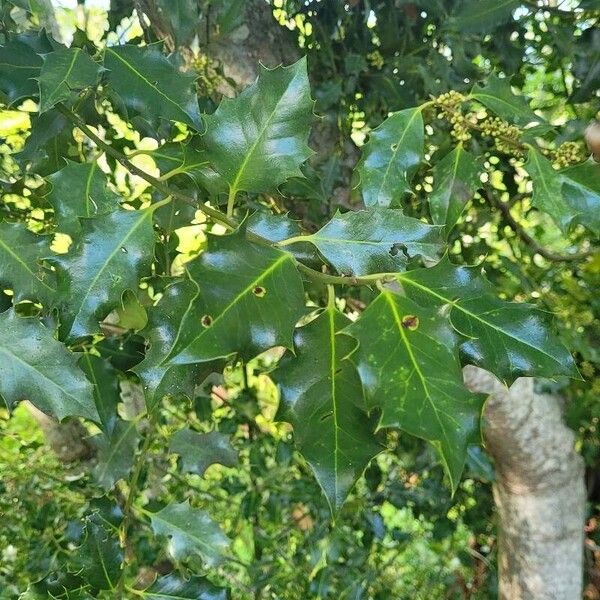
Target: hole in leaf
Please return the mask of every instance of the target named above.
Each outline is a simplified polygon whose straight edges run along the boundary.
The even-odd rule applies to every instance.
[[[393,152],[396,152],[398,148],[398,144],[396,143],[392,143],[390,147]]]
[[[333,415],[333,412],[331,411],[323,415],[320,419],[320,421],[324,421],[329,418]]]
[[[414,315],[407,315],[402,318],[402,327],[409,330],[413,331],[417,329],[419,325],[419,318]]]
[[[257,286],[253,288],[253,294],[260,298],[264,297],[266,293],[266,289],[264,287],[260,286]]]
[[[201,320],[202,325],[207,328],[211,326],[213,321],[212,317],[211,316],[207,314],[202,317]]]
[[[389,254],[393,257],[397,256],[400,251],[403,253],[406,258],[410,258],[409,254],[408,253],[406,245],[402,243],[396,243],[391,246],[391,247],[389,251]]]

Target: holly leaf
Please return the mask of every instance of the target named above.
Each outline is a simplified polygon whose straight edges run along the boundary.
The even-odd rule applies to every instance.
[[[189,143],[167,143],[149,154],[155,161],[161,172],[162,178],[169,179],[177,175],[186,175],[197,185],[206,185],[211,175],[210,163],[206,151],[201,149],[197,149]]]
[[[20,99],[37,95],[38,89],[36,79],[39,75],[43,62],[41,57],[27,44],[22,41],[15,39],[0,47],[0,91],[6,96],[9,106]]]
[[[205,116],[206,132],[201,139],[211,161],[212,167],[219,177],[218,191],[228,190],[231,199],[240,191],[257,192],[276,191],[278,186],[291,177],[301,177],[300,165],[312,154],[307,142],[312,114],[313,102],[311,98],[305,57],[287,67],[277,67],[271,70],[260,65],[258,79],[234,99],[224,98],[215,113]]]
[[[520,0],[478,0],[475,2],[469,1],[465,2],[459,11],[452,19],[453,24],[459,31],[466,32],[480,33],[490,31],[510,20],[513,10],[521,4]]]
[[[431,442],[440,455],[453,491],[457,488],[464,465],[468,444],[477,440],[483,396],[470,393],[464,386],[458,355],[457,339],[447,319],[425,304],[418,304],[392,291],[384,290],[368,307],[357,321],[342,330],[359,341],[359,348],[351,357],[357,367],[368,398],[382,408],[379,427],[398,427],[407,432]]]
[[[163,577],[158,578],[156,582],[149,588],[141,592],[144,598],[151,600],[227,600],[228,596],[227,589],[215,586],[207,579],[203,577],[191,577],[187,580],[175,574],[170,574]]]
[[[243,358],[250,358],[274,346],[291,347],[294,327],[304,310],[304,295],[302,282],[291,255],[272,248],[246,241],[243,230],[231,235],[210,237],[208,250],[188,264],[188,274],[198,287],[198,293],[193,302],[194,307],[183,317],[173,349],[163,364],[187,364],[223,358],[239,353]]]
[[[134,421],[126,421],[118,420],[110,434],[99,434],[92,439],[97,451],[97,464],[93,471],[94,477],[98,484],[106,490],[112,489],[118,480],[128,477],[134,462],[135,456],[139,441],[139,435]]]
[[[446,226],[446,232],[448,235],[459,219],[466,205],[472,198],[480,183],[480,165],[478,159],[459,145],[434,165],[433,172],[433,190],[428,199],[432,219],[435,224]]]
[[[201,17],[199,13],[199,4],[194,0],[156,0],[156,6],[163,21],[168,24],[176,47],[185,46],[192,40],[201,22]]]
[[[512,91],[509,81],[506,79],[500,79],[496,74],[490,74],[484,84],[476,84],[471,91],[470,97],[479,102],[503,119],[510,122],[514,122],[522,126],[526,125],[533,122],[543,123],[545,120],[534,113],[525,97],[516,95]],[[495,5],[499,4],[495,0],[491,0]]]
[[[531,177],[533,186],[533,195],[532,202],[535,207],[551,216],[563,232],[567,232],[577,214],[565,201],[562,194],[562,188],[563,182],[558,171],[554,170],[550,161],[534,148],[530,147],[525,168]]]
[[[81,90],[96,83],[100,67],[81,48],[74,47],[70,48],[60,48],[45,55],[39,78],[40,100],[40,113],[46,112],[60,102],[69,100],[73,92]]]
[[[360,177],[363,199],[366,206],[399,206],[402,195],[411,191],[410,184],[413,176],[423,157],[424,137],[424,128],[421,107],[404,109],[392,114],[370,133],[368,142],[363,146],[361,158],[357,168]]]
[[[74,340],[99,331],[99,321],[120,304],[122,293],[127,289],[138,290],[140,276],[150,272],[155,239],[152,222],[152,212],[163,203],[158,203],[145,210],[119,210],[112,213],[81,221],[83,233],[81,240],[68,254],[52,257],[51,262],[56,265],[59,280],[58,299],[61,318],[61,335],[68,340]]]
[[[180,455],[182,470],[203,476],[207,468],[213,464],[219,464],[233,468],[237,463],[237,454],[231,445],[229,436],[215,431],[207,433],[199,433],[187,428],[178,431],[172,436],[169,447],[170,452]]]
[[[78,369],[76,356],[67,350],[64,345],[54,339],[53,334],[35,318],[19,318],[12,308],[0,314],[0,330],[3,334],[0,338],[0,394],[5,400],[9,409],[22,400],[28,400],[45,413],[53,416],[60,420],[68,416],[80,416],[97,422],[99,418],[94,402],[92,387],[83,373]]]
[[[195,385],[202,380],[202,375],[208,375],[208,365],[180,365],[172,366],[164,362],[183,333],[182,328],[183,322],[194,323],[196,330],[203,316],[203,307],[193,302],[198,292],[197,285],[191,281],[181,281],[166,287],[160,300],[157,305],[148,310],[148,325],[142,332],[149,346],[143,361],[132,370],[139,376],[143,384],[148,411],[152,411],[159,401],[166,395],[192,398]]]
[[[297,329],[294,338],[295,356],[287,355],[282,361],[275,375],[281,394],[282,409],[279,418],[290,422],[294,429],[294,438],[301,452],[311,467],[334,513],[340,509],[350,490],[369,462],[381,449],[374,437],[374,422],[366,415],[366,404],[361,381],[355,368],[346,358],[354,349],[356,345],[349,337],[335,335],[350,321],[330,305],[313,321]]]
[[[562,182],[562,196],[574,214],[573,221],[581,224],[597,235],[600,235],[600,180],[598,166],[592,159],[571,167],[558,172]]]
[[[434,267],[402,273],[396,276],[408,296],[420,305],[449,306],[451,323],[459,333],[468,339],[461,344],[461,351],[467,363],[474,364],[488,370],[507,383],[511,383],[517,378],[523,376],[553,378],[562,375],[578,378],[578,374],[572,356],[552,331],[550,315],[527,303],[506,302],[497,298],[491,285],[482,277],[480,268],[474,267],[454,266],[447,257]]]
[[[192,507],[186,501],[179,504],[175,503],[168,505],[160,511],[150,515],[152,528],[157,535],[164,535],[169,537],[168,551],[175,560],[181,560],[197,553],[208,566],[215,566],[220,562],[229,545],[229,540],[217,525],[206,512]]]
[[[117,407],[120,401],[120,393],[117,372],[108,360],[102,358],[85,352],[77,364],[94,387],[93,391],[96,408],[98,412],[103,432],[107,435],[111,435],[118,421],[117,412]]]
[[[49,253],[50,241],[49,236],[37,235],[28,230],[24,224],[0,222],[0,282],[13,290],[13,301],[17,303],[23,300],[38,300],[46,306],[51,302],[56,291],[55,275],[48,269],[44,269],[40,263],[41,259]]]
[[[110,87],[118,94],[125,106],[132,114],[140,115],[152,124],[157,125],[160,119],[185,123],[197,129],[202,129],[197,98],[193,85],[196,75],[182,72],[164,56],[156,44],[143,47],[131,45],[116,46],[105,48],[104,66],[109,71],[107,76]]]
[[[80,217],[88,218],[109,213],[115,211],[119,205],[119,197],[108,188],[106,175],[99,169],[96,161],[83,164],[72,163],[46,178],[50,185],[50,190],[46,197],[54,209],[58,230],[69,235],[73,238],[81,233]]]
[[[106,521],[98,514],[94,514],[85,518],[85,537],[81,546],[76,550],[75,563],[80,574],[90,586],[99,590],[115,590],[122,574],[121,565],[124,559],[123,552],[120,546],[116,528]]]
[[[420,256],[429,261],[435,261],[442,247],[441,228],[404,215],[400,210],[375,207],[364,211],[352,211],[342,214],[338,213],[317,232],[311,235],[293,238],[298,241],[308,241],[315,245],[323,256],[340,272],[346,275],[358,276],[386,272],[402,271],[411,257]]]

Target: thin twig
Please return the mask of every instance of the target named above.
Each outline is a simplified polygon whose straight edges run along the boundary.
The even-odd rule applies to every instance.
[[[507,204],[495,198],[493,194],[487,193],[487,197],[490,203],[500,211],[504,219],[509,226],[520,239],[532,248],[533,251],[551,262],[568,262],[584,260],[590,256],[592,252],[582,252],[570,254],[558,254],[546,249],[523,229],[513,216]]]

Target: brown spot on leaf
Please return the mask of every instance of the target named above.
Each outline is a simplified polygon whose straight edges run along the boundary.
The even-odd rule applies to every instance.
[[[264,297],[266,293],[266,289],[264,287],[260,286],[257,286],[253,288],[253,294],[260,298]]]
[[[413,331],[417,329],[419,325],[419,318],[414,315],[407,315],[402,318],[402,327],[409,330]]]
[[[207,314],[202,317],[201,320],[202,325],[207,328],[211,326],[213,322],[213,320],[211,316]]]

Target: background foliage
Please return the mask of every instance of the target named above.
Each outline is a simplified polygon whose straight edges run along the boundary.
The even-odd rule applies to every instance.
[[[2,327],[1,353],[34,358],[61,390],[10,376],[10,365],[0,365],[6,407],[1,420],[2,509],[0,598],[172,597],[221,598],[494,598],[495,530],[490,490],[494,470],[481,447],[469,446],[464,474],[454,449],[471,441],[476,407],[440,457],[431,445],[393,429],[373,437],[357,373],[341,360],[357,345],[349,336],[329,335],[365,311],[347,331],[362,343],[355,359],[362,378],[378,350],[386,361],[391,344],[369,346],[374,328],[384,330],[396,313],[411,315],[424,300],[409,283],[437,273],[456,284],[468,273],[460,265],[482,264],[495,291],[473,283],[478,300],[462,296],[466,309],[506,311],[503,331],[527,309],[496,300],[532,302],[554,314],[561,338],[574,355],[582,380],[559,377],[576,373],[561,345],[553,341],[549,358],[515,347],[520,364],[502,362],[503,332],[486,347],[463,345],[462,360],[489,363],[506,381],[523,372],[541,376],[539,385],[565,395],[568,419],[589,468],[588,597],[596,597],[598,466],[598,287],[600,272],[597,169],[582,141],[584,127],[597,115],[600,68],[597,2],[393,2],[273,2],[268,15],[291,48],[286,69],[260,70],[258,84],[227,101],[239,89],[213,48],[230,39],[256,38],[245,3],[235,1],[156,3],[111,2],[108,10],[86,3],[69,8],[15,0],[2,2],[3,34],[0,56],[2,191],[0,232]],[[434,263],[446,243],[451,262],[400,276],[408,298],[368,286],[338,287],[336,302],[317,278],[304,280],[310,309],[325,307],[320,316],[295,332],[296,359],[264,346],[290,346],[295,320],[308,312],[295,260],[319,271],[324,258],[339,278],[400,271]],[[310,348],[330,348],[341,373],[331,377],[355,407],[343,413],[353,434],[348,462],[329,462],[344,439],[329,449],[328,406],[318,405],[326,394],[311,386],[319,371]],[[26,396],[52,415],[88,417],[89,457],[67,465],[48,452],[40,431],[20,400]],[[431,438],[431,419],[418,423],[397,414],[392,397],[382,421]],[[424,332],[423,347],[453,334],[447,325],[428,332],[422,322],[406,321],[398,330]],[[482,337],[475,320],[456,305],[449,316],[457,331]],[[207,231],[222,235],[229,219],[255,211],[238,234],[208,240]],[[293,255],[255,245],[252,235],[284,242]],[[90,141],[86,128],[130,160],[130,165]],[[367,403],[398,383],[393,379],[366,390]],[[384,446],[341,506],[351,483],[378,450]],[[336,470],[341,464],[351,481],[340,489]],[[261,336],[237,325],[260,321]],[[180,201],[161,204],[166,186]],[[458,361],[436,357],[451,373]],[[356,242],[367,239],[375,248],[366,254]],[[236,295],[243,283],[253,284],[239,302]],[[403,246],[389,253],[400,230]],[[296,406],[299,397],[311,399],[308,409]],[[204,215],[195,206],[210,199]],[[185,310],[200,291],[193,313]],[[220,205],[230,217],[209,211]]]

